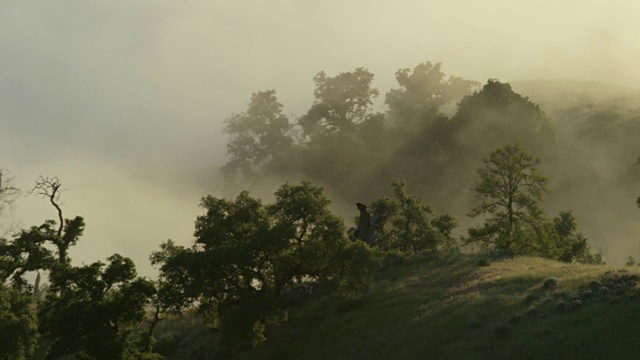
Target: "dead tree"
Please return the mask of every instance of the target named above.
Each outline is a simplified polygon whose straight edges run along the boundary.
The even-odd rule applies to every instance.
[[[367,210],[367,205],[360,203],[356,203],[357,208],[360,212],[359,222],[355,234],[356,238],[361,240],[372,246],[376,244],[375,231],[375,226],[372,222],[371,214]]]
[[[76,244],[83,232],[84,228],[84,221],[82,217],[78,216],[71,220],[64,219],[60,199],[60,195],[63,190],[60,185],[62,185],[57,177],[44,177],[40,176],[36,182],[35,187],[28,193],[34,193],[48,199],[51,204],[56,210],[58,218],[56,229],[52,229],[54,232],[49,240],[55,245],[58,251],[58,264],[64,267],[68,265],[69,261],[67,254],[69,247]]]

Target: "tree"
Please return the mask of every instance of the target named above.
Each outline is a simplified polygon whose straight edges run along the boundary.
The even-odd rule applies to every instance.
[[[44,177],[40,176],[30,193],[34,193],[47,199],[56,210],[58,218],[58,222],[52,220],[48,220],[38,228],[40,235],[53,244],[57,249],[57,266],[65,267],[69,264],[68,251],[69,247],[75,245],[83,233],[85,224],[83,217],[77,216],[73,219],[64,219],[60,200],[60,196],[63,190],[62,185],[57,177]]]
[[[352,72],[341,73],[334,77],[328,77],[324,71],[320,71],[314,78],[315,88],[315,99],[314,103],[308,112],[300,118],[299,122],[306,136],[312,137],[319,134],[351,133],[355,132],[358,125],[365,122],[370,115],[369,108],[372,104],[372,99],[379,95],[378,90],[370,86],[375,75],[361,67]]]
[[[13,360],[20,360],[32,358],[38,337],[37,319],[33,310],[33,298],[17,290],[9,289],[0,281],[0,335],[0,359]]]
[[[31,192],[45,197],[57,211],[58,221],[48,220],[41,225],[22,230],[10,240],[0,239],[0,320],[0,329],[3,333],[13,331],[17,332],[7,339],[14,344],[7,348],[10,352],[21,354],[15,359],[21,359],[31,353],[32,348],[29,331],[39,331],[43,337],[48,359],[70,356],[81,358],[104,359],[151,359],[155,357],[150,348],[151,339],[133,333],[129,329],[143,320],[150,298],[156,291],[152,282],[136,276],[135,266],[131,260],[116,254],[108,258],[109,264],[99,262],[78,267],[71,266],[68,249],[79,241],[85,226],[83,218],[78,216],[70,220],[64,218],[60,198],[62,186],[57,178],[40,177]],[[34,305],[29,295],[31,288],[23,277],[27,271],[49,270],[50,290],[45,300]],[[29,322],[37,310],[39,327]],[[11,279],[12,290],[4,291],[4,281]],[[38,279],[33,293],[38,294]]]
[[[520,253],[527,253],[534,245],[531,238],[525,236],[526,232],[532,230],[541,218],[542,212],[539,206],[543,193],[547,192],[547,178],[541,174],[538,168],[540,161],[529,154],[517,143],[503,146],[490,153],[489,157],[484,159],[484,167],[478,170],[478,177],[472,188],[480,199],[480,203],[470,212],[469,216],[474,217],[481,215],[489,215],[483,226],[469,229],[470,241],[479,241],[498,250]]]
[[[557,257],[560,261],[569,262],[577,261],[586,263],[595,262],[591,260],[595,256],[590,253],[590,248],[585,237],[581,233],[576,233],[577,227],[577,222],[570,209],[566,211],[561,211],[558,216],[553,219],[553,229],[556,237]]]
[[[51,342],[47,358],[56,359],[62,356],[83,356],[95,359],[126,359],[155,358],[148,347],[150,343],[142,334],[133,333],[129,328],[139,325],[145,317],[147,304],[155,291],[152,281],[137,276],[135,266],[131,259],[115,254],[107,258],[108,263],[97,262],[79,267],[68,266],[62,270],[58,269],[51,275],[52,287],[50,293],[39,308],[38,315],[41,333]]]
[[[28,287],[24,274],[30,271],[34,271],[51,269],[55,261],[52,252],[46,248],[47,237],[42,234],[48,232],[41,227],[33,227],[27,230],[23,230],[18,234],[16,234],[12,240],[0,239],[0,283],[4,283],[10,278],[12,288],[19,290],[26,291]]]
[[[366,207],[359,206],[362,218],[364,212],[370,217],[370,227],[374,234],[375,242],[381,248],[387,250],[399,250],[406,252],[428,251],[432,252],[456,247],[451,233],[457,226],[457,221],[452,216],[444,214],[436,216],[431,206],[425,203],[417,196],[408,193],[406,182],[401,180],[394,180],[391,185],[394,198],[382,198],[372,201],[368,207],[372,213],[367,213]],[[358,231],[364,228],[361,224]]]
[[[247,110],[243,113],[233,115],[225,120],[224,133],[228,135],[230,139],[227,145],[227,152],[230,158],[222,170],[228,175],[235,173],[239,173],[244,176],[254,176],[266,167],[275,167],[281,171],[286,169],[278,167],[279,164],[284,166],[294,140],[290,137],[291,125],[288,118],[282,112],[282,104],[278,102],[275,90],[269,90],[252,94]]]
[[[442,106],[457,100],[470,93],[471,89],[479,83],[450,75],[446,80],[440,63],[433,64],[427,61],[418,65],[412,69],[406,68],[400,69],[395,73],[400,88],[390,90],[386,95],[385,101],[389,108],[389,114],[394,121],[410,128],[411,124],[419,122],[427,123],[434,119]]]
[[[487,152],[501,144],[518,142],[537,153],[547,155],[553,151],[556,140],[555,130],[552,121],[540,107],[527,98],[513,91],[510,84],[501,82],[495,79],[490,79],[481,89],[468,96],[464,97],[460,102],[456,113],[451,120],[450,136],[459,148],[465,150],[463,156]]]
[[[302,156],[299,171],[305,176],[323,184],[332,185],[334,190],[341,191],[343,196],[350,196],[364,188],[363,182],[369,181],[368,173],[378,165],[378,158],[372,155],[384,149],[379,145],[385,138],[385,125],[384,114],[371,112],[372,100],[380,94],[372,85],[374,75],[365,68],[357,68],[351,72],[342,72],[332,78],[321,71],[314,77],[315,87],[315,100],[310,109],[297,121],[302,131]]]
[[[178,246],[169,241],[161,245],[161,250],[151,255],[152,263],[159,266],[162,282],[181,286],[179,292],[186,301],[198,299],[201,307],[207,306],[222,330],[225,345],[246,344],[257,345],[265,339],[263,332],[266,326],[282,321],[286,305],[284,300],[287,290],[302,282],[322,283],[325,288],[340,287],[354,291],[365,291],[375,263],[369,248],[347,242],[343,221],[328,210],[329,200],[322,194],[322,190],[307,181],[297,185],[284,184],[275,192],[276,202],[266,206],[243,190],[234,201],[210,196],[203,198],[201,205],[207,212],[197,218],[195,232],[196,242],[190,249]],[[172,303],[180,303],[180,299],[174,299]]]

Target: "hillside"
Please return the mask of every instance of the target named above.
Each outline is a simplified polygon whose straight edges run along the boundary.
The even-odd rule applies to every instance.
[[[608,248],[607,263],[622,264],[628,255],[638,257],[640,253],[636,235],[640,229],[638,220],[639,212],[634,200],[640,193],[640,167],[637,163],[640,152],[637,141],[640,136],[640,90],[592,82],[543,80],[537,81],[512,81],[514,90],[528,97],[550,116],[556,125],[557,135],[562,147],[556,151],[556,159],[547,162],[547,173],[551,178],[551,193],[544,204],[547,211],[554,212],[568,208],[573,210],[581,230],[594,247]]]
[[[534,102],[538,104],[554,119],[561,121],[579,114],[595,110],[613,109],[626,111],[630,113],[640,113],[640,106],[638,102],[640,98],[640,90],[632,88],[619,86],[596,82],[560,80],[521,80],[509,82],[515,91],[528,97]]]
[[[379,273],[370,294],[364,299],[347,300],[314,294],[309,301],[289,312],[289,321],[268,334],[269,339],[262,347],[227,356],[232,359],[504,359],[631,358],[636,356],[635,341],[640,335],[640,294],[636,286],[640,268],[568,264],[536,258],[523,257],[493,262],[484,267],[477,256],[460,255],[438,260],[416,258]],[[169,359],[210,359],[208,353],[215,350],[216,334],[186,320],[174,320],[162,325],[157,334],[160,346],[167,350],[178,348]],[[170,341],[166,334],[173,334]]]

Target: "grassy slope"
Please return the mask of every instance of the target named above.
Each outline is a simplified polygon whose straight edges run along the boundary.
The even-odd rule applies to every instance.
[[[289,322],[272,331],[267,342],[257,349],[249,349],[235,355],[233,359],[512,359],[637,358],[635,343],[640,336],[640,300],[634,287],[619,288],[620,295],[601,295],[602,290],[584,294],[593,280],[600,280],[605,272],[611,271],[613,275],[640,274],[640,267],[625,267],[570,265],[537,258],[519,258],[495,262],[487,267],[479,267],[475,256],[459,256],[435,261],[416,259],[380,273],[371,292],[365,300],[348,302],[328,297],[313,299],[305,305],[291,311]],[[557,280],[556,289],[544,290],[544,281],[550,278]],[[582,305],[571,308],[571,297],[579,294]],[[201,345],[186,341],[181,346],[195,348]],[[189,358],[183,349],[181,355],[173,358]]]
[[[593,300],[580,298],[584,304],[571,311],[563,310],[559,303],[569,303],[572,292],[582,294],[592,280],[600,280],[605,272],[640,274],[639,267],[624,267],[569,265],[536,258],[520,258],[492,263],[490,267],[477,267],[478,257],[464,257],[432,262],[417,259],[379,274],[372,292],[364,302],[345,303],[333,298],[320,298],[290,312],[289,322],[272,331],[267,342],[263,346],[236,354],[235,359],[486,359],[541,358],[545,359],[638,358],[634,344],[640,336],[640,300],[634,292],[615,296],[592,295]],[[564,81],[519,81],[511,83],[516,91],[528,96],[558,122],[560,132],[573,133],[577,124],[585,124],[594,112],[612,110],[621,113],[623,121],[636,121],[640,113],[640,91],[596,83]],[[178,348],[170,359],[208,359],[216,347],[217,335],[189,321],[174,320],[159,326],[159,336],[173,337],[173,343],[163,341],[168,348]],[[555,291],[544,291],[543,284],[547,278],[555,278],[559,282]]]

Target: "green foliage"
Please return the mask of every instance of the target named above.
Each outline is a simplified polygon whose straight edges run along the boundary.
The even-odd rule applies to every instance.
[[[344,245],[337,253],[331,271],[331,280],[338,285],[338,288],[342,289],[352,294],[363,294],[369,291],[374,272],[382,266],[382,259],[375,253],[364,242],[358,241]]]
[[[6,288],[2,282],[0,282],[0,335],[0,359],[13,360],[19,360],[30,359],[33,354],[38,337],[37,319],[33,310],[33,301],[31,296],[18,291]]]
[[[314,103],[293,125],[282,113],[282,105],[277,101],[274,91],[259,92],[253,95],[246,112],[233,115],[227,119],[225,129],[229,139],[227,146],[229,159],[223,170],[227,175],[234,174],[243,175],[235,179],[259,180],[260,176],[289,177],[294,174],[325,184],[347,201],[369,196],[372,188],[382,191],[391,177],[400,175],[423,190],[434,184],[437,175],[451,167],[452,154],[456,154],[453,137],[454,130],[446,116],[441,113],[441,107],[454,102],[470,92],[477,83],[452,76],[446,77],[439,65],[425,62],[412,69],[401,69],[395,74],[400,86],[386,94],[387,113],[372,111],[373,100],[380,94],[373,84],[374,75],[367,69],[361,68],[331,76],[321,71],[315,77]]]
[[[130,331],[131,327],[136,326],[143,320],[149,299],[156,291],[153,284],[148,280],[136,277],[135,266],[131,260],[116,254],[108,258],[108,265],[99,262],[79,267],[71,266],[67,250],[78,242],[83,233],[85,225],[83,218],[78,216],[73,219],[64,219],[59,200],[61,185],[58,179],[40,177],[32,191],[48,199],[57,212],[59,221],[47,220],[40,226],[35,226],[17,233],[11,241],[0,239],[0,330],[4,333],[0,343],[3,352],[5,347],[10,354],[1,358],[20,359],[32,354],[36,328],[35,313],[43,341],[39,349],[49,359],[68,357],[80,359],[130,359],[155,358],[148,346],[153,340]],[[9,277],[14,288],[30,294],[31,290],[23,277],[25,272],[44,270],[49,272],[50,287],[46,299],[35,306],[30,299],[16,291],[5,291],[3,284]],[[4,346],[1,341],[11,341],[13,345]],[[11,332],[12,336],[4,336],[5,332]],[[57,253],[52,252],[49,247],[54,247]],[[40,296],[35,290],[33,295]]]
[[[407,253],[413,253],[421,251],[432,252],[442,250],[455,250],[457,246],[451,232],[457,227],[456,219],[446,214],[435,216],[432,207],[426,204],[417,196],[408,193],[406,182],[399,180],[394,180],[391,185],[394,198],[382,198],[372,201],[368,207],[375,218],[374,230],[379,247],[386,251],[397,250]]]
[[[365,121],[368,116],[369,108],[372,104],[372,99],[379,95],[379,91],[371,87],[374,75],[365,68],[356,68],[355,71],[341,73],[334,77],[328,77],[324,71],[318,72],[314,78],[315,88],[314,92],[315,100],[309,111],[299,121],[306,136],[312,137],[318,134],[337,133],[350,133],[355,132],[357,126]]]
[[[546,186],[547,178],[538,171],[539,160],[535,159],[518,144],[509,144],[495,150],[484,161],[485,166],[478,170],[478,178],[474,183],[472,188],[480,198],[480,203],[470,212],[469,216],[489,215],[483,226],[469,229],[469,241],[478,241],[487,247],[518,254],[527,254],[537,250],[539,246],[532,240],[531,236],[540,231],[542,213],[539,206],[543,193],[547,191]]]
[[[66,355],[83,354],[96,359],[123,359],[128,357],[124,354],[133,352],[144,353],[145,349],[139,348],[143,342],[139,334],[131,333],[128,329],[140,323],[145,315],[145,308],[155,291],[153,284],[147,279],[136,277],[135,264],[129,259],[116,254],[109,257],[106,265],[100,262],[77,267],[55,268],[52,274],[52,290],[38,309],[38,317],[42,334],[52,342],[47,358],[55,358]]]
[[[322,194],[322,190],[307,181],[297,185],[284,184],[275,192],[275,203],[266,206],[244,191],[234,200],[219,199],[209,196],[203,198],[201,205],[207,212],[197,218],[195,229],[196,244],[190,248],[176,246],[170,241],[162,244],[161,250],[151,255],[152,262],[160,267],[161,283],[174,284],[183,299],[174,299],[174,303],[184,304],[197,299],[210,310],[221,325],[224,343],[230,347],[246,344],[255,346],[264,340],[264,328],[285,319],[282,298],[284,289],[302,281],[311,281],[329,288],[334,287],[356,292],[366,291],[376,262],[370,250],[361,244],[350,244],[346,238],[343,221],[328,210],[329,200]]]
[[[586,238],[582,234],[576,233],[577,227],[577,223],[572,213],[569,209],[568,211],[562,211],[558,216],[553,219],[555,240],[558,254],[557,259],[566,262],[580,261],[584,262],[588,262],[592,255]]]
[[[518,142],[540,154],[548,154],[553,150],[556,138],[552,123],[548,116],[538,106],[527,98],[513,91],[509,83],[502,83],[495,79],[490,79],[480,90],[471,95],[464,97],[459,104],[457,113],[451,119],[454,126],[454,132],[459,146],[469,155],[480,152],[484,153],[501,144]]]
[[[290,136],[291,126],[287,117],[282,112],[282,104],[278,102],[275,90],[253,93],[246,112],[239,114],[235,114],[225,120],[224,132],[230,137],[227,148],[230,159],[223,169],[227,175],[238,174],[245,176],[255,176],[257,172],[266,171],[270,168],[276,168],[281,172],[284,168],[278,164],[286,161],[293,142]]]
[[[19,233],[10,241],[4,239],[0,239],[0,283],[5,283],[6,279],[10,279],[12,287],[16,289],[26,289],[27,283],[23,276],[26,272],[44,269],[50,269],[54,262],[53,253],[45,247],[47,240],[48,226],[46,222],[42,227],[33,227],[27,230],[23,230]]]
[[[577,224],[571,210],[560,212],[558,216],[550,220],[545,217],[539,205],[543,195],[547,190],[546,185],[549,180],[538,171],[539,160],[535,159],[517,144],[510,144],[495,150],[484,161],[485,167],[478,170],[478,179],[474,182],[473,189],[480,199],[480,204],[473,209],[469,215],[474,217],[481,215],[488,216],[483,226],[469,229],[469,242],[479,242],[486,248],[490,248],[510,254],[542,256],[566,262],[601,263],[601,255],[591,254],[587,239],[581,234],[576,232]]]

